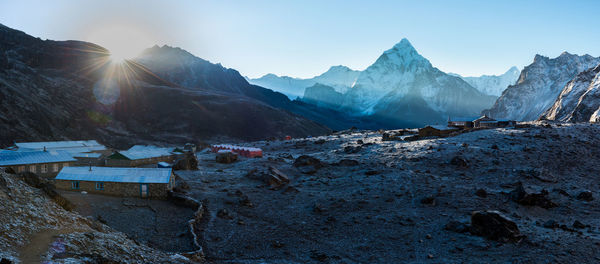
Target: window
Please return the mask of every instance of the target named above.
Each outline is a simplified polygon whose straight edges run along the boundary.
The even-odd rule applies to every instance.
[[[56,163],[54,164],[53,165],[53,172],[58,172],[59,170],[59,165],[60,164]]]
[[[79,181],[72,181],[72,189],[79,189]]]
[[[29,167],[29,171],[32,173],[36,173],[36,165],[32,165]]]
[[[46,164],[42,164],[41,167],[41,173],[47,173],[48,171],[48,165]]]
[[[68,167],[69,165],[69,163],[63,163],[63,167]]]
[[[102,182],[96,182],[96,190],[104,190],[104,183]]]
[[[25,166],[19,166],[18,169],[19,174],[20,173],[25,171]]]

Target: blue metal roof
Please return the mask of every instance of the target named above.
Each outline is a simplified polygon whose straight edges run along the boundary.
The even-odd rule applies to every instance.
[[[173,155],[172,148],[165,148],[153,146],[140,145],[136,145],[125,151],[120,151],[119,153],[124,156],[131,160],[143,159]]]
[[[73,157],[86,158],[97,158],[101,157],[101,153],[95,153],[91,152],[93,153],[77,153],[73,154]]]
[[[18,147],[18,151],[41,151],[45,149],[48,150],[59,150],[66,151],[70,153],[79,157],[79,153],[86,153],[96,151],[106,150],[106,147],[100,144],[95,140],[86,140],[84,141],[59,141],[37,142],[26,142],[14,143]]]
[[[64,167],[54,179],[61,180],[92,181],[97,182],[111,182],[134,183],[169,183],[172,170],[171,168],[127,168],[105,167],[90,167],[78,167]]]
[[[46,163],[65,162],[76,161],[70,153],[63,151],[58,151],[52,150],[50,151],[30,151],[26,152],[10,151],[6,151],[0,152],[0,166],[9,166],[16,165],[35,164]]]

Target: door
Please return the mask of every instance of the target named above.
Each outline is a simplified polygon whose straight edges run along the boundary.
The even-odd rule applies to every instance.
[[[140,193],[142,198],[147,198],[148,196],[148,184],[141,184],[140,187]]]

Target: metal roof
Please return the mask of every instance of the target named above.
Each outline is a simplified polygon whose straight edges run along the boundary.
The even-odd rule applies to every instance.
[[[101,157],[102,154],[100,153],[95,153],[91,152],[93,153],[77,153],[73,154],[73,157],[86,158],[97,158]]]
[[[173,155],[172,148],[164,148],[153,146],[139,145],[135,145],[128,150],[117,152],[129,159],[132,160],[151,158],[157,157],[168,156]]]
[[[59,141],[37,142],[26,142],[14,143],[18,147],[18,151],[41,151],[45,149],[48,150],[61,150],[66,151],[74,155],[81,153],[91,152],[95,151],[106,150],[106,147],[100,144],[95,140],[87,140],[83,141]]]
[[[29,164],[52,163],[59,162],[63,162],[76,161],[71,154],[68,153],[68,152],[56,150],[52,150],[50,151],[30,151],[26,152],[10,151],[6,151],[0,152],[0,166],[22,165]]]
[[[82,167],[63,167],[55,179],[60,180],[92,181],[97,182],[111,182],[134,183],[169,183],[172,171],[172,168],[138,168],[94,167]]]
[[[45,147],[48,149],[61,148],[65,148],[88,147],[105,147],[100,144],[95,140],[83,140],[79,141],[58,141],[36,142],[19,142],[14,144],[19,148],[34,149],[42,149]]]

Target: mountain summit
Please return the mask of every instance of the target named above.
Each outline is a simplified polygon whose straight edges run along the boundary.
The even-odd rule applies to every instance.
[[[479,110],[492,103],[494,98],[483,94],[460,78],[446,74],[433,66],[427,59],[420,55],[407,39],[402,39],[399,43],[384,52],[375,62],[359,75],[356,82],[346,95],[342,108],[357,115],[372,115],[376,118],[381,118],[393,123],[416,126],[431,123],[442,123],[448,115],[455,116],[476,116]]]

